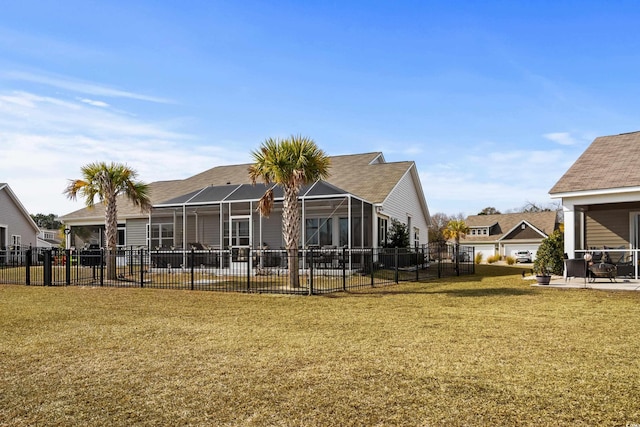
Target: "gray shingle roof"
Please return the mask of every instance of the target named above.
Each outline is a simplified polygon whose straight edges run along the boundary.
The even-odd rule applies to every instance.
[[[382,203],[398,182],[415,164],[410,161],[381,163],[382,153],[377,152],[359,154],[332,156],[331,161],[330,175],[326,182],[372,203]],[[230,184],[249,184],[248,168],[251,164],[242,164],[215,167],[183,180],[161,181],[149,183],[152,204],[158,204],[202,189],[209,186],[220,186]],[[104,218],[104,205],[97,204],[91,209],[85,208],[72,212],[61,217],[62,221],[75,219]],[[135,217],[140,216],[139,209],[134,206],[123,197],[118,199],[118,218]]]
[[[547,235],[551,234],[557,227],[557,215],[555,211],[547,211],[543,212],[516,213],[506,214],[484,215],[476,215],[470,216],[465,219],[465,223],[470,227],[484,227],[493,225],[497,223],[499,226],[500,233],[491,235],[467,235],[465,239],[461,239],[461,243],[474,242],[495,242],[501,238],[519,224],[525,221],[533,226]]]
[[[553,194],[640,186],[640,132],[632,132],[623,134],[597,137],[591,144],[566,172],[548,193]]]

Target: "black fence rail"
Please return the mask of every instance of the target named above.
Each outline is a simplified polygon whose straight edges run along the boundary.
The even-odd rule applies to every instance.
[[[431,244],[419,248],[309,249],[295,251],[241,248],[226,250],[175,250],[167,251],[130,248],[118,250],[111,254],[102,249],[72,250],[32,248],[12,253],[0,251],[0,283],[12,283],[45,286],[67,286],[72,285],[204,290],[228,292],[282,293],[291,294],[320,294],[395,284],[404,281],[416,281],[475,273],[473,248],[438,244]],[[290,277],[290,272],[297,270],[297,279]]]

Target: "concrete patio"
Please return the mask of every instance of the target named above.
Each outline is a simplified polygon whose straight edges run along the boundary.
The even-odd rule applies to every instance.
[[[591,289],[615,291],[640,291],[640,281],[633,279],[618,277],[615,282],[605,278],[598,278],[593,282],[587,281],[583,278],[570,278],[566,279],[561,276],[553,276],[549,285],[538,285],[534,275],[524,276],[523,280],[530,282],[532,286],[547,288],[572,288]]]

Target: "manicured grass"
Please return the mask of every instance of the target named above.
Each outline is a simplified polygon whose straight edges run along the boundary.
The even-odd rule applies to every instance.
[[[0,425],[15,426],[119,425],[340,426],[521,425],[623,425],[640,421],[640,293],[532,287],[520,277],[521,268],[479,265],[475,276],[408,284],[364,291],[311,297],[159,290],[76,287],[50,288],[0,284]]]

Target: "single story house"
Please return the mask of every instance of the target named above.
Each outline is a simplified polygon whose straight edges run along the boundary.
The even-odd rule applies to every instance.
[[[21,248],[37,247],[37,237],[39,233],[39,228],[7,183],[0,183],[0,263],[5,262],[10,262],[11,258],[20,256]]]
[[[539,246],[543,239],[559,227],[557,215],[555,211],[516,213],[502,214],[480,215],[468,216],[465,221],[470,230],[466,237],[460,240],[460,243],[466,246],[473,246],[475,255],[481,253],[485,261],[488,257],[498,254],[503,257],[512,256],[518,251],[530,251],[534,260]]]
[[[278,249],[284,247],[282,232],[282,189],[274,188],[276,203],[270,217],[262,217],[256,210],[258,201],[268,187],[263,184],[250,185],[247,164],[215,167],[185,179],[150,183],[150,194],[153,207],[150,214],[143,214],[122,196],[118,201],[118,245],[124,247],[146,247],[150,249],[174,249],[200,247],[216,249],[265,248]],[[362,248],[383,246],[392,218],[406,225],[411,232],[411,245],[427,244],[429,212],[415,163],[411,161],[386,162],[381,152],[332,156],[330,174],[327,180],[317,182],[302,188],[300,194],[303,227],[300,242],[303,247],[337,247]],[[60,219],[70,230],[66,247],[82,248],[86,244],[104,244],[104,205],[98,204],[92,208],[86,208],[64,215]]]
[[[550,197],[561,200],[564,212],[565,232],[565,251],[570,258],[581,258],[585,252],[591,252],[599,257],[601,252],[606,252],[610,258],[633,265],[632,273],[638,274],[635,270],[638,259],[637,251],[640,247],[640,131],[615,135],[597,137],[550,190]]]

